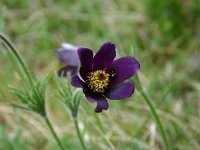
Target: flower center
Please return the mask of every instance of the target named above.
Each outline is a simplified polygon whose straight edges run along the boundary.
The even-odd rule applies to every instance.
[[[91,72],[87,77],[86,83],[87,83],[89,88],[94,92],[100,93],[104,93],[105,91],[106,88],[107,90],[110,80],[109,82],[109,77],[110,75],[104,71],[102,70],[98,70],[94,72]]]

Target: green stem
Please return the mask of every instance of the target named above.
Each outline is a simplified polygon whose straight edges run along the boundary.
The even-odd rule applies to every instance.
[[[109,145],[111,149],[115,150],[116,149],[112,143],[110,141],[105,135],[105,131],[103,126],[102,123],[101,119],[99,117],[95,112],[94,114],[96,122],[96,123],[98,126],[99,132],[103,138],[105,142]]]
[[[163,126],[158,115],[154,106],[149,98],[144,91],[142,87],[142,85],[138,76],[138,75],[136,76],[139,86],[139,90],[141,94],[145,100],[150,109],[152,114],[154,117],[160,131],[165,147],[166,150],[171,150],[171,148],[167,138],[167,134],[166,131],[165,131]]]
[[[148,123],[150,120],[152,116],[152,114],[149,114],[146,119],[146,120],[143,121],[142,125],[137,131],[135,135],[135,139],[136,137],[137,139],[141,137],[142,133],[145,129],[148,124]],[[156,104],[155,109],[158,109],[165,100],[168,95],[172,89],[172,86],[171,86],[164,95],[158,103]]]
[[[23,70],[30,84],[33,86],[33,82],[29,71],[24,62],[16,50],[12,44],[8,39],[9,38],[7,38],[1,33],[0,32],[0,37],[5,44],[9,47],[17,59]]]
[[[116,150],[116,149],[112,143],[110,141],[105,135],[101,129],[99,129],[99,133],[100,133],[104,140],[104,141],[107,143],[108,147],[109,145],[112,150]]]
[[[104,126],[103,128],[102,122],[97,113],[94,113],[95,118],[96,122],[96,123],[99,127],[100,130],[104,133],[105,133]]]
[[[153,116],[154,116],[155,119],[160,130],[163,140],[164,143],[167,150],[170,150],[170,147],[168,142],[167,139],[166,131],[165,131],[163,126],[160,120],[158,115],[157,115],[155,107],[153,105],[150,100],[144,92],[141,92],[142,95],[148,105],[149,106]]]
[[[83,139],[81,135],[80,129],[78,125],[78,121],[77,118],[74,118],[74,122],[77,134],[79,138],[81,145],[83,149],[83,150],[87,150]]]
[[[65,150],[62,144],[57,135],[50,122],[48,118],[46,117],[44,117],[45,121],[49,128],[52,134],[55,139],[61,150]]]

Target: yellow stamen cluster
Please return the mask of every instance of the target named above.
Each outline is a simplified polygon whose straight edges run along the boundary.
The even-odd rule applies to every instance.
[[[110,80],[109,82],[109,77],[110,75],[104,71],[102,70],[98,70],[94,72],[91,72],[87,77],[86,83],[87,83],[89,88],[94,92],[100,93],[104,93],[105,91],[108,87]]]

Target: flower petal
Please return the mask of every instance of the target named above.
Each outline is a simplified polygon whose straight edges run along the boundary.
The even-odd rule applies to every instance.
[[[72,76],[71,81],[71,85],[78,88],[82,87],[82,83],[80,82],[82,82],[80,78],[79,79],[78,74],[77,76],[76,74]]]
[[[94,57],[93,62],[93,70],[104,70],[105,68],[110,66],[116,55],[115,47],[114,43],[110,42],[106,42],[108,43],[104,43]]]
[[[109,106],[108,101],[107,102],[106,98],[103,97],[99,98],[97,101],[96,99],[97,104],[96,107],[95,112],[99,113],[103,111],[101,110],[107,110]]]
[[[67,74],[70,73],[72,74],[70,75],[76,74],[78,71],[78,67],[76,66],[66,66],[64,67],[59,70],[58,71],[57,73],[59,77],[67,77]]]
[[[83,86],[83,91],[85,95],[86,100],[91,103],[97,102],[95,103],[97,103],[95,111],[95,112],[99,113],[97,112],[102,112],[103,108],[105,110],[107,110],[109,106],[108,104],[108,100],[107,102],[106,98],[101,95],[97,94],[99,95],[96,95],[87,89],[88,88],[84,86],[84,83]]]
[[[92,70],[92,66],[93,54],[92,50],[91,50],[87,48],[79,48],[78,51],[78,53],[81,65],[80,68],[80,73],[81,77],[85,80],[87,76]]]
[[[77,51],[78,47],[73,45],[69,43],[62,43],[61,47],[68,50],[72,50]]]
[[[58,58],[60,61],[67,65],[74,66],[79,66],[79,60],[77,52],[77,49],[79,48],[75,47],[66,47],[66,43],[65,46],[63,43],[63,47],[58,50],[55,50],[54,53]]]
[[[134,90],[134,86],[132,82],[128,81],[129,82],[120,83],[116,85],[111,86],[109,90],[105,95],[105,97],[106,97],[111,100],[118,100],[123,99],[129,97],[133,94]]]
[[[132,76],[136,74],[136,72],[140,69],[140,65],[137,59],[133,57],[127,56],[123,57],[122,57],[116,60],[112,63],[111,67],[106,70],[108,71],[111,76],[111,80],[112,84],[116,84],[121,83],[126,80]]]
[[[92,103],[96,102],[96,99],[100,99],[98,98],[102,97],[102,95],[94,93],[89,89],[87,84],[84,82],[82,83],[83,87],[83,93],[85,94],[85,98],[89,101],[88,102]]]
[[[85,93],[85,98],[86,98],[88,102],[93,103],[97,101],[89,95]]]

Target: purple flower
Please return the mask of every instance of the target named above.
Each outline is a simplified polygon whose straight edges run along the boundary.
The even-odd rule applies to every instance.
[[[79,68],[80,77],[76,74],[72,76],[71,84],[75,87],[82,88],[86,98],[90,103],[96,102],[97,103],[96,107],[95,112],[102,112],[102,109],[107,110],[109,106],[108,104],[108,100],[118,100],[123,99],[129,97],[133,94],[134,90],[134,86],[132,82],[126,80],[132,76],[136,74],[136,72],[140,69],[140,65],[138,61],[133,57],[127,56],[114,60],[116,55],[115,46],[112,42],[107,42],[102,45],[99,50],[95,55],[90,49],[86,48],[81,48],[83,47],[78,48],[78,54],[80,62],[80,70]]]
[[[63,76],[66,77],[68,72],[72,72],[70,73],[73,74],[77,73],[80,62],[79,63],[79,58],[77,52],[78,47],[72,45],[67,43],[63,43],[60,49],[54,51],[54,53],[58,58],[59,60],[65,64],[66,64],[66,66],[62,68],[58,71],[58,75],[59,77]]]

